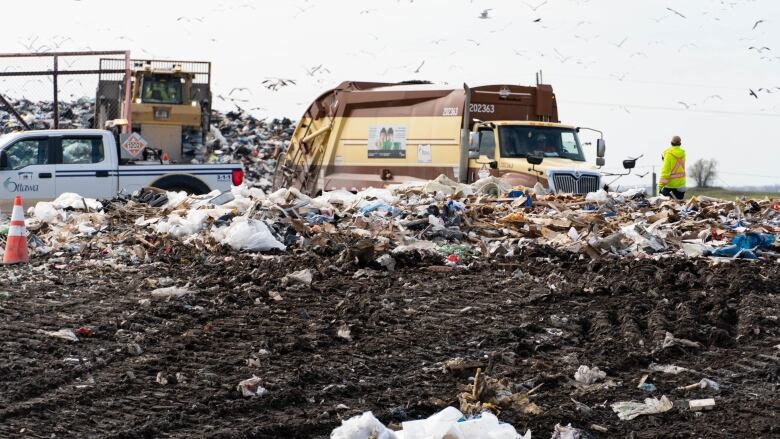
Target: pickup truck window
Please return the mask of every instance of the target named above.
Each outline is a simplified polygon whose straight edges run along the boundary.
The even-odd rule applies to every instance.
[[[62,164],[89,164],[102,162],[105,158],[102,138],[98,137],[64,137],[61,142],[62,146]]]
[[[2,151],[2,159],[0,164],[5,169],[9,169],[14,170],[37,164],[49,164],[49,154],[48,147],[49,143],[47,138],[34,139],[26,138],[18,141],[9,146]]]

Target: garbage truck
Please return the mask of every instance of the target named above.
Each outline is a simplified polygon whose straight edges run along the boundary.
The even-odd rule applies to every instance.
[[[106,58],[100,60],[100,74],[96,97],[94,128],[99,129],[111,128],[115,120],[130,120],[132,132],[137,132],[149,145],[149,150],[158,150],[161,156],[166,156],[171,163],[189,163],[194,159],[200,162],[205,151],[204,138],[209,129],[211,106],[211,93],[210,86],[211,62],[193,61],[132,60],[130,94],[125,93],[123,76],[112,73],[124,65],[124,59]],[[130,95],[130,115],[122,114],[125,98]]]
[[[595,164],[586,162],[584,147],[579,137],[580,131],[592,129],[560,123],[556,98],[551,85],[540,83],[537,76],[536,86],[501,84],[456,88],[423,82],[382,83],[346,81],[316,98],[300,118],[286,153],[278,162],[273,181],[275,188],[294,187],[311,195],[334,189],[357,190],[419,180],[428,180],[443,174],[457,181],[469,183],[490,175],[503,179],[512,186],[533,187],[538,183],[553,192],[583,194],[601,189],[602,173],[598,170],[604,164],[605,142],[600,131],[592,130],[598,134]]]

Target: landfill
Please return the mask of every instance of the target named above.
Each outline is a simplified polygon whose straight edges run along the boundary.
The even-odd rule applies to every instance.
[[[0,283],[0,335],[4,339],[0,367],[0,437],[231,437],[432,438],[629,437],[695,437],[778,436],[776,391],[780,382],[780,325],[777,287],[780,283],[780,204],[775,200],[693,198],[679,202],[634,189],[619,193],[600,191],[584,196],[547,193],[537,188],[511,187],[490,176],[467,186],[445,178],[356,191],[332,191],[311,198],[295,189],[270,190],[271,158],[284,149],[285,130],[230,112],[217,122],[213,142],[229,157],[241,156],[256,173],[251,184],[202,195],[146,189],[114,199],[94,200],[67,192],[51,202],[25,203],[30,263],[4,267]],[[31,105],[29,113],[46,115],[45,107]],[[0,245],[5,246],[6,228],[0,230]]]

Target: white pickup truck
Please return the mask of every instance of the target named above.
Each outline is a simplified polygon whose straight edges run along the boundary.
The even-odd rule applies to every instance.
[[[213,190],[228,191],[232,185],[241,185],[244,175],[243,166],[239,164],[191,165],[162,164],[158,162],[131,162],[120,164],[120,152],[113,134],[109,131],[89,129],[49,130],[16,132],[0,136],[0,204],[4,211],[17,195],[21,195],[28,206],[38,201],[49,201],[66,192],[73,192],[89,198],[108,199],[121,193],[128,194],[147,186],[173,191],[185,191],[196,194],[208,193]]]

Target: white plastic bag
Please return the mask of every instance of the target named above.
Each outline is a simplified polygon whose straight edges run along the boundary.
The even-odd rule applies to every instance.
[[[243,221],[237,219],[232,222],[230,226],[218,228],[212,231],[212,235],[218,242],[228,245],[237,250],[265,251],[273,249],[285,250],[287,248],[275,238],[268,227],[264,222],[258,220],[250,219]]]
[[[343,421],[341,426],[333,430],[330,436],[331,439],[366,439],[370,438],[383,439],[396,439],[394,432],[388,429],[378,420],[373,415],[370,411]]]
[[[38,202],[35,206],[33,212],[34,217],[45,223],[51,223],[56,222],[60,220],[64,220],[64,213],[55,208],[52,203],[46,202]]]

